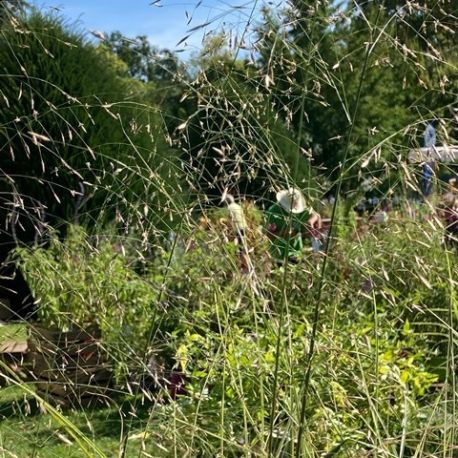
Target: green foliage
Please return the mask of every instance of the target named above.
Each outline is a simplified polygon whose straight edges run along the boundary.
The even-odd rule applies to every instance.
[[[435,389],[436,382],[445,382],[447,332],[437,320],[438,315],[444,315],[454,295],[448,280],[458,274],[456,262],[450,265],[440,245],[440,232],[438,228],[400,221],[359,234],[351,228],[341,232],[330,256],[330,266],[321,297],[322,310],[313,366],[312,391],[306,413],[307,422],[314,425],[307,432],[306,442],[320,453],[326,453],[337,447],[353,456],[367,448],[377,447],[377,438],[403,435],[403,425],[408,428],[409,451],[421,443],[421,432],[425,426],[423,412],[441,397],[441,391]],[[199,425],[201,431],[197,437],[191,427],[182,429],[180,435],[184,449],[215,451],[236,455],[248,442],[255,449],[265,450],[270,418],[270,405],[277,357],[279,366],[274,448],[279,452],[290,448],[301,395],[297,387],[303,379],[304,351],[309,344],[320,264],[307,257],[300,266],[287,266],[286,279],[283,268],[275,268],[255,284],[263,292],[259,295],[247,278],[245,288],[235,268],[237,261],[231,243],[222,246],[216,219],[204,232],[193,233],[194,247],[172,267],[168,289],[176,315],[168,341],[174,349],[177,367],[186,374],[188,395],[194,402],[180,404],[181,413]],[[252,239],[251,259],[259,276],[267,262]],[[286,326],[277,334],[283,300],[287,301]],[[442,368],[437,367],[438,355],[442,355]],[[227,443],[219,443],[217,435],[223,435]],[[279,337],[281,354],[275,349]]]
[[[309,0],[291,2],[284,12],[266,12],[266,25],[258,27],[257,60],[244,59],[226,43],[226,34],[212,35],[195,61],[195,81],[188,83],[175,57],[166,53],[164,62],[144,37],[128,41],[115,32],[100,46],[92,46],[54,20],[34,14],[2,24],[4,39],[0,40],[2,95],[0,134],[5,140],[1,193],[8,193],[4,221],[22,212],[43,220],[70,219],[77,209],[88,229],[72,225],[64,239],[51,235],[48,246],[17,250],[18,261],[40,306],[38,312],[41,323],[62,328],[97,325],[102,330],[102,341],[118,365],[122,390],[130,372],[143,368],[151,355],[158,356],[158,365],[149,369],[160,393],[129,391],[120,407],[120,450],[129,445],[141,402],[152,401],[140,435],[154,438],[163,456],[400,456],[452,456],[456,445],[457,255],[442,245],[443,229],[429,203],[404,202],[417,216],[403,209],[381,225],[356,220],[351,210],[364,191],[356,187],[368,176],[374,182],[374,194],[385,196],[417,186],[415,171],[404,163],[404,150],[419,143],[425,121],[437,116],[439,141],[450,142],[456,137],[453,107],[456,97],[455,7],[449,2],[344,2]],[[348,197],[335,208],[337,220],[327,254],[306,252],[298,264],[278,265],[270,259],[263,214],[250,203],[243,203],[249,227],[241,244],[226,208],[215,212],[203,207],[225,190],[260,201],[278,188],[297,185],[311,198],[320,191],[317,182],[331,193],[341,186]],[[192,191],[185,208],[176,170],[182,171]],[[166,118],[168,144],[182,147],[179,159],[164,143],[159,114]],[[116,215],[116,227],[103,236],[101,221]],[[175,399],[173,376],[185,378],[184,390]],[[160,230],[174,223],[176,232],[166,244]],[[85,187],[81,205],[65,198],[79,191]]]
[[[403,2],[351,2],[341,5],[328,1],[295,2],[282,14],[267,13],[267,22],[259,31],[261,56],[260,71],[271,83],[269,91],[281,108],[278,112],[292,122],[302,147],[311,150],[315,162],[325,167],[325,174],[334,179],[342,177],[344,189],[353,189],[361,180],[361,175],[383,177],[391,175],[390,164],[395,168],[398,156],[409,143],[418,145],[424,124],[417,132],[416,125],[426,119],[445,119],[448,126],[444,141],[452,144],[451,125],[455,124],[452,108],[456,94],[455,79],[449,76],[457,66],[456,52],[451,48],[456,20],[456,9],[446,0],[433,5],[423,1],[408,5]],[[365,165],[360,171],[360,163]]]
[[[2,221],[14,221],[17,213],[20,217],[20,224],[16,223],[16,234],[20,240],[31,240],[35,231],[42,232],[41,224],[72,220],[83,213],[86,218],[111,220],[120,210],[126,215],[132,210],[126,202],[136,200],[143,207],[154,192],[165,195],[177,184],[177,171],[170,148],[165,143],[160,119],[154,109],[143,105],[145,92],[142,87],[125,77],[122,62],[85,41],[79,33],[68,28],[61,19],[32,12],[4,27],[0,42],[1,80],[0,93],[4,101],[0,110],[0,131],[2,159]],[[12,202],[22,200],[16,212],[11,213],[5,210]],[[149,217],[162,218],[159,205]]]
[[[108,52],[115,56],[126,65],[126,71],[130,77],[144,83],[145,96],[144,100],[148,103],[158,107],[169,131],[173,131],[184,119],[192,113],[195,107],[183,102],[183,96],[186,88],[188,76],[186,68],[179,60],[176,55],[167,49],[160,49],[150,43],[145,35],[132,38],[124,37],[120,32],[116,31],[110,33],[99,47],[104,52]]]
[[[197,79],[198,89],[197,104],[200,108],[181,127],[186,130],[182,140],[189,152],[188,160],[190,170],[197,180],[191,183],[193,187],[215,197],[227,188],[246,195],[264,196],[287,183],[294,184],[312,193],[316,186],[310,162],[302,150],[298,147],[294,133],[279,119],[274,105],[268,96],[259,91],[259,84],[250,77],[251,69],[241,61],[229,61],[227,57],[223,61],[213,60],[205,61],[209,66]],[[274,176],[277,183],[273,186]]]
[[[55,236],[51,237],[48,247],[18,248],[16,252],[17,262],[27,281],[38,304],[37,318],[45,325],[65,331],[75,328],[96,328],[101,330],[101,342],[119,365],[125,364],[146,349],[147,332],[152,318],[158,310],[158,292],[151,284],[141,277],[128,265],[128,260],[121,254],[121,246],[107,237],[95,245],[81,227],[70,226],[64,241]]]

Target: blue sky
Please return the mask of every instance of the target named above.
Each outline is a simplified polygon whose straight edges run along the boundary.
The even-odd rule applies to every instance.
[[[167,48],[172,50],[185,49],[182,57],[189,56],[200,48],[204,32],[226,29],[241,34],[250,15],[255,0],[195,0],[159,0],[160,7],[153,5],[153,0],[33,0],[30,2],[44,11],[51,11],[55,8],[59,8],[60,13],[71,21],[76,21],[81,28],[87,31],[94,30],[108,32],[119,29],[125,36],[132,37],[139,35],[147,35],[152,44],[162,48]],[[213,22],[204,29],[192,33],[185,43],[177,47],[177,43],[188,34],[190,29],[209,21]],[[264,2],[257,1],[257,9]]]

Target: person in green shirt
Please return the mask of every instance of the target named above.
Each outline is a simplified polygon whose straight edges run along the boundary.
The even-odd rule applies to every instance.
[[[305,199],[300,191],[294,188],[290,188],[287,190],[282,190],[278,192],[276,196],[277,202],[268,209],[266,217],[267,231],[272,243],[270,250],[272,257],[279,262],[283,262],[285,258],[292,262],[297,262],[304,250],[303,237],[303,231],[316,232],[321,228],[321,216],[306,206]]]

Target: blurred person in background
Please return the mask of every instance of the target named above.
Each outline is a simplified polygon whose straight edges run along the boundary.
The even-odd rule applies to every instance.
[[[277,202],[268,209],[266,217],[267,232],[271,240],[271,255],[278,262],[282,262],[287,258],[290,262],[297,263],[304,251],[303,236],[305,230],[311,237],[312,248],[315,252],[320,248],[318,240],[322,222],[320,215],[312,209],[307,207],[305,199],[301,192],[297,189],[293,188],[279,191],[276,195]]]
[[[445,242],[446,246],[451,247],[458,247],[458,196],[452,192],[448,192],[443,195],[442,199],[442,203],[439,209],[439,215],[444,225],[444,234]]]
[[[251,267],[246,239],[246,235],[248,227],[243,208],[240,204],[236,203],[234,196],[224,191],[221,201],[222,203],[226,203],[231,221],[236,234],[236,239],[238,244],[241,248],[239,251],[239,257],[241,265],[241,271],[244,273],[248,273],[252,270]]]

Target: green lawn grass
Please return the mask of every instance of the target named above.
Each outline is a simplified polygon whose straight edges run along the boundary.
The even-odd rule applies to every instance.
[[[73,458],[91,456],[85,453],[71,437],[67,431],[49,414],[42,411],[35,400],[23,394],[22,388],[10,386],[1,390],[0,395],[0,457],[37,458]],[[119,457],[121,438],[126,422],[121,420],[120,407],[123,411],[121,403],[115,408],[96,406],[79,410],[63,410],[63,414],[68,420],[82,431],[103,453],[107,457]],[[138,410],[133,419],[133,427],[130,432],[126,450],[126,457],[160,457],[169,456],[168,452],[164,449],[157,447],[156,442],[161,438],[151,433],[144,435],[143,431],[153,429],[155,423],[150,420],[150,409],[145,406]]]
[[[0,326],[0,343],[7,341],[16,341],[21,342],[27,340],[27,325],[22,323],[13,323],[11,324],[7,324]]]
[[[64,427],[51,415],[39,406],[36,400],[31,395],[25,394],[24,390],[17,386],[8,386],[0,389],[0,457],[35,458],[48,458],[55,457],[76,458],[88,456],[71,437]],[[119,456],[122,440],[123,426],[125,422],[121,418],[120,409],[122,405],[122,400],[113,407],[109,407],[98,404],[90,408],[72,409],[65,409],[62,413],[68,421],[74,425],[108,457]],[[126,448],[126,457],[152,456],[157,457],[168,456],[167,452],[156,446],[151,434],[143,434],[150,423],[149,407],[144,407],[136,412]],[[27,339],[27,326],[23,324],[8,324],[0,327],[0,344],[7,341],[23,341]]]

